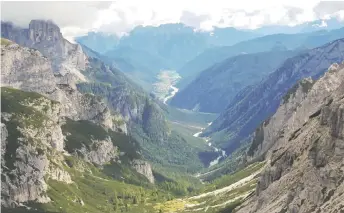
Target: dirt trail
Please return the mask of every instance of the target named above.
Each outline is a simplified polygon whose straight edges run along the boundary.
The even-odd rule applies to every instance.
[[[188,200],[193,200],[198,199],[209,196],[215,196],[221,193],[224,193],[232,190],[240,186],[245,184],[254,179],[254,177],[260,173],[263,170],[264,166],[263,168],[259,170],[251,175],[236,182],[226,187],[209,192],[204,193],[199,195],[188,198]]]

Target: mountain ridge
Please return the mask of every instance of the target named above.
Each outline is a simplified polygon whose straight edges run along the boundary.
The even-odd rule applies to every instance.
[[[314,48],[322,45],[334,40],[344,37],[344,28],[327,31],[325,30],[308,33],[294,34],[278,34],[268,35],[241,42],[230,46],[215,47],[207,49],[196,57],[187,63],[183,65],[183,67],[176,71],[184,78],[188,77],[193,79],[202,71],[217,63],[222,61],[230,57],[241,54],[263,52],[270,51],[278,45],[283,47],[288,50],[305,49]],[[183,88],[188,82],[181,81],[178,85]]]
[[[265,52],[239,55],[228,58],[223,61],[216,64],[200,73],[197,78],[176,94],[170,102],[170,105],[180,108],[193,109],[203,112],[220,112],[228,105],[230,101],[236,94],[238,92],[246,86],[254,84],[260,81],[264,77],[276,69],[286,59],[299,53],[299,51],[272,51],[270,52]]]
[[[323,46],[314,49],[295,57],[287,59],[276,71],[272,73],[259,83],[253,86],[249,86],[240,92],[232,99],[232,103],[230,103],[218,118],[203,133],[204,136],[209,136],[213,134],[226,134],[231,132],[231,137],[221,141],[220,144],[227,146],[228,150],[232,150],[229,146],[238,146],[240,140],[247,138],[264,119],[275,112],[283,95],[301,78],[310,76],[318,79],[327,69],[331,64],[343,60],[342,48],[344,48],[344,39],[340,39],[331,42]]]

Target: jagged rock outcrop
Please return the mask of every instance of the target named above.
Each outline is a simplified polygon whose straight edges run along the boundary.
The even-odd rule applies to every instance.
[[[2,136],[2,151],[3,155],[2,164],[2,206],[9,207],[15,206],[22,202],[33,201],[42,203],[51,201],[46,195],[47,185],[44,178],[49,165],[48,157],[53,149],[60,153],[63,149],[64,145],[64,141],[61,129],[59,125],[60,119],[59,115],[60,107],[58,103],[33,94],[28,95],[27,98],[22,97],[20,91],[12,89],[2,88],[2,115],[1,119],[3,124],[2,129],[7,129]]]
[[[87,58],[83,52],[81,46],[77,44],[73,44],[63,38],[59,27],[51,21],[37,20],[32,20],[29,25],[29,29],[22,29],[14,26],[10,23],[6,22],[1,22],[2,35],[1,36],[17,43],[23,46],[39,50],[42,54],[52,60],[52,66],[54,71],[59,73],[64,76],[69,76],[68,81],[86,81],[85,77],[80,72],[80,70],[86,70]]]
[[[136,171],[144,176],[152,183],[154,183],[154,178],[153,173],[151,167],[151,166],[148,162],[141,160],[133,160],[131,163],[133,167]]]
[[[241,144],[239,142],[244,140],[253,133],[257,126],[268,117],[275,113],[282,99],[289,89],[299,80],[307,77],[311,77],[315,79],[319,78],[328,68],[332,63],[341,63],[344,59],[344,39],[339,39],[317,48],[308,51],[285,61],[282,66],[272,73],[265,79],[256,85],[247,87],[236,95],[236,96],[216,120],[204,131],[203,135],[208,136],[217,135],[218,139],[222,134],[224,139],[218,142],[230,153],[237,148]]]
[[[126,123],[119,121],[124,119],[119,118],[124,111],[117,110],[116,120],[120,122],[115,122],[110,112],[105,103],[94,97],[86,96],[78,92],[76,84],[83,82],[86,83],[90,80],[84,74],[86,70],[92,72],[97,68],[90,65],[89,60],[94,60],[87,58],[79,44],[72,44],[65,39],[63,37],[58,26],[51,21],[37,20],[32,20],[29,25],[29,29],[21,29],[7,22],[1,22],[2,32],[2,36],[17,43],[6,46],[2,45],[2,53],[3,55],[2,66],[8,72],[2,73],[2,81],[4,86],[10,86],[28,91],[35,91],[45,95],[49,98],[63,103],[64,109],[62,113],[76,120],[93,120],[110,128],[120,130],[127,133],[127,128]],[[135,109],[129,109],[130,116],[134,116]],[[118,76],[119,82],[123,80],[124,76]],[[28,72],[18,72],[18,70],[24,70]],[[29,49],[28,48],[33,48],[38,50]],[[100,62],[102,66],[106,65]],[[27,48],[22,48],[21,45]],[[111,72],[107,67],[108,72]]]
[[[323,213],[341,212],[344,208],[344,165],[343,161],[344,151],[344,125],[344,64],[333,64],[323,77],[314,82],[309,79],[303,80],[289,92],[275,114],[260,127],[264,130],[264,135],[259,144],[254,145],[249,154],[255,157],[265,154],[268,165],[261,175],[255,195],[243,204],[242,208],[238,212],[243,213],[252,212],[263,213],[297,212],[301,213],[312,212]],[[305,82],[311,83],[305,89]]]
[[[50,164],[47,171],[46,172],[47,177],[51,179],[63,182],[67,184],[69,184],[73,182],[70,175],[67,171],[63,170],[58,167],[54,166],[51,164]]]
[[[78,151],[82,154],[83,158],[84,156],[85,161],[93,163],[97,165],[102,165],[110,162],[110,161],[115,159],[119,154],[116,147],[113,144],[110,137],[108,137],[104,140],[92,140],[93,144],[89,146],[93,148],[92,149],[88,151],[86,147],[82,147],[82,149]]]
[[[112,129],[122,128],[126,130],[126,126],[122,127],[116,125],[113,121],[112,115],[104,102],[95,96],[83,94],[73,88],[73,85],[60,82],[61,75],[54,73],[51,67],[51,63],[49,59],[44,57],[39,51],[19,46],[18,44],[1,45],[1,66],[2,70],[1,75],[1,82],[2,86],[8,86],[24,90],[37,92],[46,96],[51,99],[61,103],[61,116],[66,116],[76,120],[91,120]]]
[[[8,132],[5,124],[3,123],[1,123],[1,133],[0,131],[1,137],[1,165],[3,165],[5,161],[4,162],[4,157],[7,144],[7,142]],[[2,167],[1,168],[2,170]]]
[[[281,132],[281,130],[287,127],[288,131],[293,131],[300,126],[300,123],[304,123],[308,118],[308,112],[315,111],[312,108],[316,106],[311,104],[306,106],[307,108],[304,109],[304,113],[297,116],[295,116],[295,111],[300,107],[300,103],[306,98],[308,94],[308,90],[311,89],[315,81],[310,78],[306,78],[297,83],[286,95],[283,99],[281,106],[278,109],[275,114],[268,119],[261,125],[256,129],[252,143],[252,144],[248,152],[250,158],[258,158],[265,154],[271,147],[278,138],[283,136],[284,132]],[[328,94],[328,90],[320,90],[317,94],[316,99],[311,101],[315,102],[321,100]]]
[[[1,82],[3,86],[11,86],[23,89],[23,90],[34,91],[44,94],[49,94],[52,99],[58,100],[61,95],[63,94],[57,93],[61,91],[56,91],[56,79],[51,69],[51,65],[49,60],[45,57],[37,50],[22,47],[15,43],[6,46],[4,45],[1,46],[1,66],[2,70],[1,75]]]

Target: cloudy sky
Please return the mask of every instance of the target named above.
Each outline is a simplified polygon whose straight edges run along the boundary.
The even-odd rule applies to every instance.
[[[331,17],[336,17],[341,20],[344,20],[344,1],[291,0],[119,0],[111,2],[61,2],[57,1],[49,2],[1,2],[1,19],[7,21],[11,21],[19,26],[26,27],[31,19],[51,19],[59,25],[65,37],[71,38],[75,36],[82,35],[90,31],[100,31],[110,33],[115,33],[119,35],[128,32],[136,26],[141,25],[153,25],[155,26],[166,23],[176,23],[181,22],[199,29],[206,30],[211,30],[213,26],[223,27],[228,26],[253,29],[261,26],[272,25],[294,25],[318,19],[325,19]]]

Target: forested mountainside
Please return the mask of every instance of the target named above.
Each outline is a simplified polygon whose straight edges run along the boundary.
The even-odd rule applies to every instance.
[[[95,200],[83,194],[88,191],[86,180],[92,182],[101,177],[113,179],[113,189],[117,190],[123,187],[132,188],[124,185],[119,181],[136,184],[149,184],[155,182],[150,164],[142,158],[140,146],[135,140],[124,134],[126,126],[119,114],[112,114],[104,102],[95,96],[87,94],[83,95],[73,88],[73,85],[63,82],[63,76],[56,75],[49,60],[36,50],[21,47],[9,40],[1,39],[1,88],[1,141],[2,203],[2,208],[16,207],[33,202],[35,207],[45,212],[54,212],[59,210],[61,205],[65,207],[64,211],[73,211],[83,206],[91,211],[96,211]],[[106,188],[105,182],[98,182],[93,190],[96,192],[96,187]],[[65,189],[70,189],[71,193],[64,194],[60,192],[66,193]],[[139,194],[139,187],[135,189]]]
[[[275,114],[258,127],[252,144],[248,154],[250,158],[265,156],[267,162],[267,166],[261,175],[254,195],[243,204],[241,209],[237,211],[241,213],[252,212],[262,213],[269,212],[327,212],[341,212],[344,208],[344,181],[343,165],[344,145],[343,136],[344,132],[343,125],[344,63],[332,65],[322,78],[318,80],[307,78],[296,84],[287,94]]]
[[[208,112],[219,113],[229,104],[231,99],[242,89],[247,86],[254,84],[260,81],[261,79],[275,70],[288,58],[294,56],[301,51],[282,51],[274,51],[240,55],[229,58],[216,64],[200,73],[195,80],[194,80],[174,96],[170,102],[170,105],[181,108],[204,112]]]
[[[40,72],[31,76],[31,73],[22,72],[31,66],[32,72],[37,72],[34,67],[40,68],[40,64],[32,64],[24,58],[18,58],[21,62],[19,67],[14,67],[15,72],[9,72],[10,76],[6,75],[2,78],[7,81],[7,85],[30,91],[41,92],[42,88],[49,90],[41,93],[50,95],[47,97],[52,97],[62,89],[73,92],[83,97],[82,93],[89,97],[88,93],[104,99],[103,107],[106,108],[105,112],[109,111],[115,113],[118,118],[116,125],[122,126],[121,130],[128,133],[142,145],[143,149],[143,153],[146,158],[160,164],[171,164],[185,168],[193,169],[202,167],[202,163],[198,157],[198,152],[203,151],[186,143],[184,139],[176,132],[170,129],[161,109],[141,88],[133,83],[121,72],[115,68],[107,66],[101,61],[95,58],[89,58],[84,54],[80,45],[71,44],[62,37],[58,27],[53,23],[41,21],[32,21],[28,29],[22,29],[16,28],[8,23],[2,23],[4,37],[15,39],[15,42],[42,50],[43,54],[52,60],[53,67],[56,69],[46,74],[53,80],[46,82],[45,77],[40,76]],[[12,55],[16,55],[20,52],[31,51],[17,47],[18,51],[11,45],[4,50],[4,60],[10,59],[8,62],[10,67],[19,63],[13,63]],[[36,78],[38,84],[32,85],[32,77]],[[164,152],[160,151],[161,144],[167,147]],[[83,108],[84,104],[74,100],[75,104],[81,104]],[[41,83],[47,83],[49,86],[42,86]],[[73,110],[75,107],[68,106],[68,109]],[[53,51],[58,47],[62,51]],[[21,75],[26,75],[27,79],[23,79]],[[60,90],[54,90],[57,86]],[[46,62],[46,70],[48,65]]]
[[[277,109],[282,98],[293,85],[302,78],[308,77],[319,78],[327,69],[333,63],[340,63],[344,58],[343,50],[344,46],[344,39],[340,39],[311,50],[294,57],[286,60],[276,71],[267,76],[264,80],[257,84],[243,89],[233,98],[231,102],[215,121],[203,132],[203,135],[212,137],[215,143],[221,144],[229,152],[235,150],[240,144],[240,142],[246,139],[264,119],[273,114]]]
[[[146,69],[144,67],[136,66],[132,65],[134,64],[129,63],[129,60],[124,60],[124,59],[117,56],[118,57],[109,57],[104,55],[99,52],[97,52],[82,44],[81,45],[82,49],[84,53],[88,56],[93,58],[98,59],[113,69],[119,70],[122,71],[120,72],[125,71],[124,73],[128,78],[136,84],[140,85],[144,89],[149,92],[152,88],[152,84],[157,80],[155,78],[151,78],[151,76],[143,76],[141,72],[142,71]]]
[[[303,79],[292,87],[284,97],[276,113],[258,127],[253,139],[252,144],[246,156],[246,160],[252,164],[230,175],[224,175],[216,179],[210,184],[205,184],[204,192],[194,196],[165,202],[161,207],[164,212],[224,212],[236,212],[241,213],[254,212],[263,213],[298,212],[302,213],[311,212],[341,212],[344,207],[343,178],[344,180],[342,157],[344,153],[343,140],[343,122],[344,63],[330,65],[326,73],[316,80],[309,78]],[[203,177],[215,172],[220,168],[198,175]],[[258,159],[264,161],[257,163],[251,163]]]
[[[62,104],[56,101],[51,100],[37,93],[20,91],[15,89],[2,87],[1,91],[2,107],[1,129],[2,133],[1,149],[2,157],[1,161],[2,183],[2,207],[13,207],[30,202],[47,203],[45,207],[51,210],[58,210],[58,205],[65,203],[72,206],[64,206],[65,209],[74,209],[86,202],[86,208],[92,209],[92,203],[87,203],[91,199],[80,195],[85,189],[82,182],[88,178],[94,179],[101,174],[117,179],[119,184],[122,179],[127,183],[146,184],[153,183],[154,179],[150,164],[141,159],[138,143],[124,134],[113,131],[86,120],[75,121],[61,116]],[[69,195],[72,197],[64,197],[58,192],[65,187],[75,188],[79,186],[79,191]],[[51,199],[57,203],[52,204]]]
[[[202,167],[201,161],[198,157],[198,152],[204,151],[192,146],[191,147],[179,133],[171,129],[160,106],[156,103],[151,98],[135,85],[120,79],[122,78],[126,79],[123,74],[106,66],[100,61],[96,59],[91,59],[92,69],[86,69],[85,74],[89,79],[93,79],[93,82],[81,83],[77,85],[79,91],[86,94],[90,93],[100,97],[103,97],[112,111],[118,112],[124,117],[125,123],[128,123],[129,134],[139,142],[142,146],[143,152],[145,157],[153,162],[165,165],[174,165],[193,170]],[[165,150],[160,150],[162,145]]]
[[[168,199],[177,195],[184,195],[193,189],[194,180],[188,176],[188,182],[176,182],[186,171],[204,167],[197,153],[206,150],[191,145],[177,132],[170,128],[160,107],[136,85],[131,82],[123,73],[106,65],[98,59],[91,58],[84,54],[80,46],[68,42],[61,35],[58,27],[51,22],[41,21],[32,21],[29,29],[20,29],[4,23],[3,34],[25,45],[38,49],[23,47],[13,41],[1,38],[2,131],[2,208],[7,212],[19,212],[22,205],[27,206],[34,212],[54,212],[58,211],[77,212],[87,211],[94,212],[114,212],[118,211],[139,212],[146,199],[152,199],[150,203]],[[173,168],[177,174],[168,174],[168,168]],[[158,170],[153,171],[151,161],[157,166]],[[159,167],[168,167],[160,173]],[[96,201],[101,197],[105,203]],[[24,212],[28,211],[27,207],[22,207]],[[58,46],[62,51],[54,51]],[[37,34],[28,33],[37,31]],[[159,149],[164,145],[164,150]]]
[[[220,62],[230,57],[242,54],[254,53],[278,50],[311,49],[325,44],[331,41],[342,38],[344,37],[344,28],[329,31],[323,30],[309,33],[289,34],[274,34],[256,38],[238,43],[231,46],[225,46],[210,48],[206,50],[193,59],[186,63],[182,68],[178,69],[178,73],[186,80],[181,80],[178,85],[181,88],[185,87],[188,83],[197,77],[199,73],[215,64]]]

